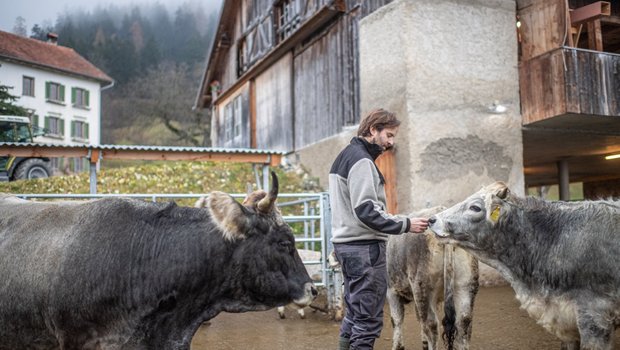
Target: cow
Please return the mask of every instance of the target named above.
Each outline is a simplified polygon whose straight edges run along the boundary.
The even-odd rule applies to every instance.
[[[561,340],[563,349],[613,349],[613,332],[620,321],[620,201],[607,200],[578,202],[548,201],[531,197],[520,197],[511,193],[505,183],[497,182],[483,188],[460,203],[430,218],[430,228],[442,242],[454,244],[469,252],[483,262],[497,269],[511,285],[522,308],[540,325]]]
[[[421,337],[424,350],[438,350],[438,330],[439,320],[438,315],[442,302],[444,303],[443,335],[447,348],[468,349],[471,336],[474,300],[479,287],[478,274],[478,261],[472,256],[464,251],[449,244],[440,244],[433,234],[428,231],[423,234],[415,234],[393,235],[389,237],[387,247],[388,290],[387,295],[393,329],[392,350],[405,350],[403,338],[404,305],[414,301],[416,316],[421,325]],[[410,217],[429,217],[445,209],[444,207],[435,207],[414,213]]]
[[[149,349],[188,350],[192,337],[201,324],[223,311],[234,313],[269,309],[290,302],[303,306],[309,305],[317,292],[296,251],[294,237],[275,206],[278,190],[277,177],[272,172],[272,191],[258,191],[243,205],[224,192],[211,192],[206,199],[206,209],[180,207],[173,203],[152,203],[128,198],[107,198],[81,202],[33,202],[9,196],[0,196],[0,267],[2,275],[0,286],[0,349]]]

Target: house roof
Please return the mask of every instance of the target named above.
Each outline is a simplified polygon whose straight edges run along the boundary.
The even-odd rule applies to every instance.
[[[96,80],[102,83],[112,83],[113,79],[76,52],[71,48],[45,42],[39,40],[22,37],[8,32],[0,31],[0,59],[6,59],[28,64],[39,67]]]

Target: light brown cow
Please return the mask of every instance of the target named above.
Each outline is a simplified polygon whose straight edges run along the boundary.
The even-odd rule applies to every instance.
[[[445,299],[444,338],[447,348],[468,349],[471,336],[474,299],[478,290],[478,261],[463,250],[450,245],[439,244],[437,238],[428,230],[423,234],[407,234],[390,236],[387,248],[387,265],[389,280],[387,299],[389,304],[393,329],[393,350],[404,350],[403,335],[404,305],[414,301],[417,319],[421,323],[423,350],[438,350],[438,338],[439,310]],[[445,209],[441,206],[413,213],[410,217],[429,217]]]

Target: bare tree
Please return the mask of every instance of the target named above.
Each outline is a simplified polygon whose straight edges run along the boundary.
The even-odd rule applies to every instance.
[[[111,106],[111,117],[117,121],[108,121],[109,127],[119,126],[126,123],[147,125],[157,122],[162,123],[176,138],[175,144],[181,145],[204,146],[210,146],[210,115],[208,110],[192,110],[196,82],[200,78],[195,76],[185,64],[161,63],[155,68],[149,69],[143,77],[132,80],[123,90],[117,93],[124,95],[123,101],[119,101],[117,95],[116,105]]]

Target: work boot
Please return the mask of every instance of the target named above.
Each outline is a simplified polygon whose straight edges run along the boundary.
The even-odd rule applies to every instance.
[[[350,339],[348,338],[340,337],[339,339],[338,350],[349,350],[350,346]]]

